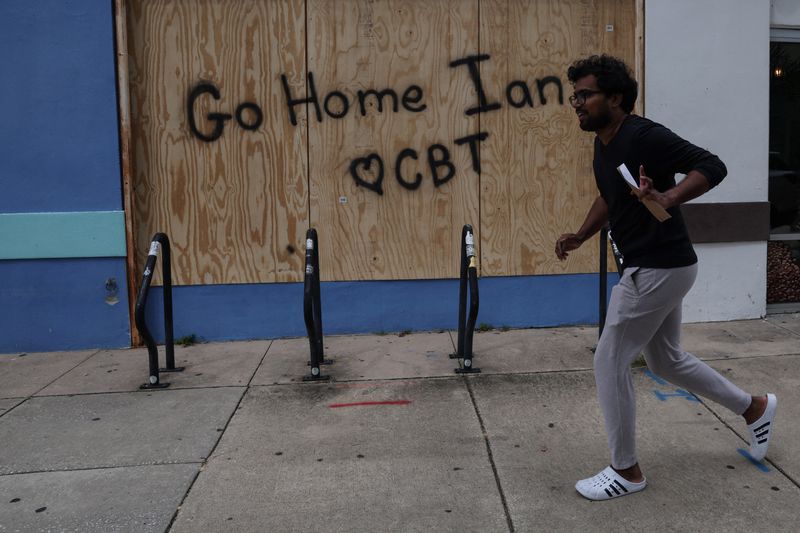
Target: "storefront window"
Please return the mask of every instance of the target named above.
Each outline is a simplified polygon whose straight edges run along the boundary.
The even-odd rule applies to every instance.
[[[770,241],[768,245],[767,278],[767,304],[782,305],[800,303],[800,31],[795,34],[783,34],[776,37],[774,33],[770,56],[770,118],[769,163]]]

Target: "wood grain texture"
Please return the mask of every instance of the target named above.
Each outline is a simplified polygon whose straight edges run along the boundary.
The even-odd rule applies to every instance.
[[[465,68],[449,68],[449,62],[478,52],[478,0],[308,0],[309,71],[313,72],[320,99],[334,89],[346,94],[352,106],[345,118],[334,119],[324,113],[321,123],[312,113],[309,122],[310,222],[319,229],[321,272],[325,280],[406,279],[457,277],[461,227],[468,222],[479,228],[478,174],[473,170],[468,146],[456,146],[453,140],[478,132],[478,117],[464,114],[475,101],[475,93]],[[397,114],[386,108],[379,113],[373,100],[364,117],[353,105],[360,90],[393,88],[400,96],[411,85],[422,87],[425,110],[417,114],[400,107]],[[379,154],[384,164],[383,196],[356,184],[349,171],[351,160],[373,153]],[[450,181],[435,188],[428,164],[427,149],[434,143],[448,148],[456,173]],[[406,147],[418,152],[418,160],[408,159],[401,165],[406,180],[412,182],[418,171],[424,178],[416,191],[403,188],[395,177],[396,157]],[[365,179],[374,179],[375,173],[362,172]]]
[[[639,88],[639,95],[634,110],[635,113],[641,116],[645,115],[645,38],[644,32],[645,28],[645,0],[636,0],[635,11],[636,9],[636,32],[634,48],[635,64],[635,73]]]
[[[321,271],[325,280],[423,279],[457,277],[461,226],[470,222],[476,231],[482,276],[596,272],[599,252],[592,242],[560,264],[551,250],[559,234],[577,229],[596,194],[591,166],[592,135],[581,131],[566,98],[572,92],[565,71],[574,58],[607,51],[628,61],[643,82],[643,0],[126,0],[131,118],[131,227],[135,236],[135,265],[142,265],[153,233],[164,230],[173,242],[173,279],[176,284],[208,284],[282,282],[302,280],[304,231],[310,224],[319,230]],[[206,94],[194,105],[200,131],[210,132],[215,124],[205,117],[212,112],[233,113],[241,102],[256,102],[265,115],[258,131],[246,131],[230,119],[221,138],[207,144],[190,133],[186,108],[189,92],[200,82],[213,83],[221,93],[219,101]],[[333,90],[347,97],[349,108],[342,118],[333,118],[323,110],[319,121],[313,104],[294,105],[299,123],[291,125],[280,75],[285,73],[293,98],[308,97],[307,73],[312,72],[320,107]],[[393,89],[399,98],[412,84],[422,88],[425,110],[416,114],[404,108],[378,110],[375,99],[367,96],[364,116],[359,109],[358,91]],[[478,101],[467,67],[449,67],[451,61],[479,53],[491,56],[478,64],[488,99],[503,104],[499,110],[468,116],[464,112]],[[384,165],[383,196],[356,184],[350,172],[351,161],[372,153],[380,155]],[[456,176],[435,188],[426,152],[433,143],[447,147]],[[512,80],[527,84],[534,106],[516,109],[507,102],[506,89]],[[457,146],[454,140],[483,131],[490,135],[480,146],[481,176],[474,170],[468,145]],[[399,152],[413,148],[418,158],[403,161],[402,176],[411,183],[419,171],[423,183],[415,190],[404,189],[394,176]],[[563,105],[554,84],[545,87],[543,103],[535,81],[556,75],[563,83]],[[333,113],[343,110],[335,95],[327,108]],[[365,179],[375,178],[374,167],[358,172]]]
[[[308,221],[306,125],[291,126],[284,103],[280,74],[284,72],[295,90],[302,90],[305,77],[305,7],[302,0],[129,0],[127,12],[132,126],[132,142],[137,264],[143,264],[152,235],[159,230],[167,233],[172,242],[174,284],[211,284],[297,281],[302,279],[304,234]],[[239,103],[254,102],[263,110],[263,124],[255,131],[246,131],[229,119],[221,138],[207,144],[190,133],[186,103],[191,90],[200,82],[212,82],[222,94],[218,101],[205,94],[195,106],[199,130],[208,132],[214,127],[206,118],[208,112],[234,113]]]
[[[481,187],[481,252],[484,275],[528,275],[596,272],[599,261],[597,241],[588,242],[565,262],[559,262],[554,253],[554,244],[560,233],[573,232],[579,228],[589,207],[597,195],[592,169],[592,135],[581,131],[567,98],[572,91],[565,72],[574,59],[597,53],[610,53],[622,58],[633,67],[635,58],[636,11],[634,0],[481,0],[481,49],[493,58],[482,67],[482,76],[492,87],[503,87],[512,80],[524,80],[531,88],[535,106],[516,109],[507,105],[500,110],[482,116],[481,128],[493,133],[486,144]],[[535,91],[535,80],[554,75],[561,79],[564,90],[564,105],[559,105],[555,85],[550,85],[545,94],[548,103],[543,105]]]
[[[134,206],[131,159],[131,121],[129,97],[129,73],[128,58],[126,0],[114,0],[116,51],[116,61],[118,88],[118,102],[121,170],[125,219],[126,243],[126,254],[129,319],[132,346],[137,346],[143,343],[135,324],[135,304],[140,283],[138,267],[136,261],[137,256],[136,252],[133,215]]]

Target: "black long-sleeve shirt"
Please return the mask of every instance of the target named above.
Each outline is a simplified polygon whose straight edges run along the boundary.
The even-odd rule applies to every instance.
[[[676,186],[675,173],[686,174],[694,169],[703,174],[712,188],[720,183],[727,173],[726,167],[717,156],[684,140],[665,127],[648,119],[629,114],[612,140],[606,146],[596,137],[594,156],[594,169],[597,186],[608,207],[610,228],[614,239],[624,257],[625,266],[656,268],[675,268],[694,264],[697,260],[679,206],[667,209],[672,218],[660,223],[632,193],[627,183],[616,170],[623,162],[637,180],[640,165],[644,166],[645,174],[653,180],[655,189],[662,192]]]

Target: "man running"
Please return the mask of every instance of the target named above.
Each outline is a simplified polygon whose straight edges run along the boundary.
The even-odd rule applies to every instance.
[[[646,485],[635,450],[635,400],[630,365],[643,351],[649,370],[672,383],[721,404],[745,419],[750,433],[750,453],[755,460],[764,459],[771,439],[777,400],[775,395],[755,396],[746,393],[680,346],[682,300],[694,283],[697,273],[697,260],[678,206],[699,196],[720,183],[728,171],[718,157],[682,139],[662,125],[632,114],[637,95],[637,84],[623,61],[606,55],[577,60],[566,73],[575,90],[569,100],[576,113],[582,130],[595,133],[593,168],[599,193],[578,232],[560,235],[554,249],[561,261],[608,223],[624,259],[624,271],[611,296],[605,325],[595,353],[594,364],[598,398],[604,417],[612,464],[593,477],[577,481],[576,490],[590,500],[605,500],[642,491]],[[657,203],[672,216],[661,223],[644,205],[643,200]],[[622,164],[639,177],[638,190],[629,186],[617,169]],[[687,175],[676,185],[675,173]]]

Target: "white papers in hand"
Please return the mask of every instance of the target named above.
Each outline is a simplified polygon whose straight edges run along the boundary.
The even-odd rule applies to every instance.
[[[635,189],[639,189],[638,184],[624,163],[620,164],[617,168],[618,171],[625,180]]]

